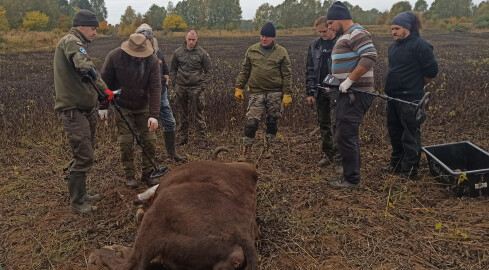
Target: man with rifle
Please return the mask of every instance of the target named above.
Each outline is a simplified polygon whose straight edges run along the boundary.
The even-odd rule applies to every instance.
[[[89,195],[86,190],[86,179],[94,161],[94,139],[96,127],[96,107],[98,101],[107,102],[113,99],[113,94],[107,87],[96,71],[93,63],[86,50],[86,46],[94,39],[99,23],[95,14],[90,11],[81,9],[74,15],[73,26],[68,34],[61,39],[56,47],[54,59],[55,101],[55,110],[66,134],[73,154],[73,160],[68,178],[68,186],[71,209],[77,213],[89,213],[97,208],[87,203],[101,200],[100,195]],[[90,76],[99,90],[93,89],[92,85],[81,80],[85,76]],[[99,96],[98,92],[104,94]]]

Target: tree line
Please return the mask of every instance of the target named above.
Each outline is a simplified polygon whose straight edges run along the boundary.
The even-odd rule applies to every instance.
[[[273,22],[278,29],[288,28],[309,27],[314,24],[314,19],[326,14],[327,9],[337,0],[286,0],[275,6],[265,3],[258,7],[252,20],[243,20],[240,0],[181,0],[175,4],[170,1],[166,7],[153,4],[145,14],[137,13],[131,6],[127,7],[118,24],[115,28],[119,34],[126,35],[134,32],[137,26],[143,23],[149,23],[156,31],[165,29],[173,31],[183,30],[188,28],[203,29],[259,29],[267,21]],[[39,30],[51,30],[57,28],[63,30],[69,29],[74,13],[79,9],[85,9],[92,10],[101,22],[100,31],[112,31],[114,27],[107,24],[107,9],[104,0],[0,0],[0,30],[16,29]],[[456,30],[464,23],[472,22],[477,28],[489,28],[489,1],[483,1],[478,5],[474,5],[472,0],[436,0],[429,6],[425,0],[417,0],[413,6],[407,1],[400,1],[394,4],[389,10],[381,11],[376,9],[364,10],[359,5],[352,5],[347,0],[343,2],[349,9],[355,22],[365,25],[389,25],[393,17],[404,11],[413,11],[421,14],[424,20],[450,30]]]

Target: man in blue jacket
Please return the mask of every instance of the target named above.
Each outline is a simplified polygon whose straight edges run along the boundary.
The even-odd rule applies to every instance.
[[[418,17],[411,12],[403,12],[392,19],[391,27],[394,43],[388,48],[388,55],[389,67],[385,85],[385,92],[388,96],[414,102],[419,102],[425,94],[424,89],[436,76],[438,72],[438,65],[433,52],[433,48],[427,41],[420,37],[419,31],[421,23]],[[387,125],[392,147],[392,152],[389,165],[382,170],[391,173],[395,172],[414,180],[417,176],[417,169],[421,155],[421,138],[420,125],[425,119],[425,115],[420,121],[416,121],[414,106],[394,101],[387,101]]]

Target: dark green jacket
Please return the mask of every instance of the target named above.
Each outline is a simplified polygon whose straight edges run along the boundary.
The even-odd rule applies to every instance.
[[[212,67],[210,57],[206,51],[196,44],[192,50],[188,50],[185,42],[183,46],[176,49],[173,54],[170,67],[170,81],[173,86],[177,85],[183,87],[190,88],[204,86],[211,82],[212,78],[212,73],[211,75]]]
[[[55,100],[55,109],[60,111],[74,109],[91,110],[96,107],[98,100],[98,95],[95,89],[88,83],[82,81],[83,72],[88,70],[94,65],[90,57],[86,51],[86,46],[89,41],[76,29],[72,28],[68,34],[62,38],[56,46],[54,60]],[[95,83],[102,92],[108,88],[99,76]]]
[[[243,89],[247,83],[248,84],[250,93],[277,92],[282,92],[286,94],[290,94],[292,89],[291,68],[291,62],[287,50],[275,42],[271,51],[266,55],[263,54],[260,48],[260,42],[249,47],[246,54],[236,81],[236,88]]]

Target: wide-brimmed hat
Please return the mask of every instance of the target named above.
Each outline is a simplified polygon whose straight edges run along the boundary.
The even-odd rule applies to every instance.
[[[135,33],[130,35],[129,39],[121,44],[121,49],[130,55],[134,57],[144,58],[149,56],[153,54],[153,49],[150,41],[146,39],[146,38],[143,34],[137,33]]]

